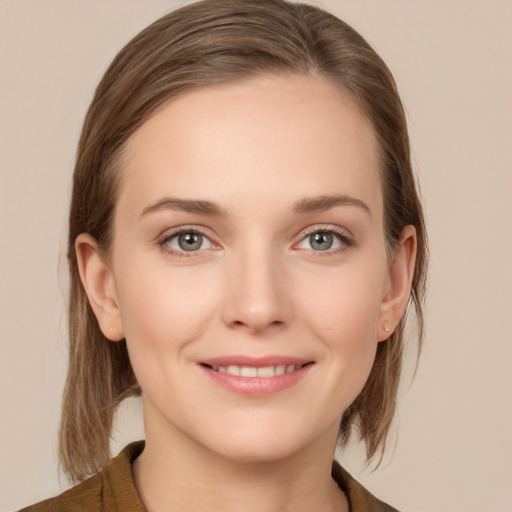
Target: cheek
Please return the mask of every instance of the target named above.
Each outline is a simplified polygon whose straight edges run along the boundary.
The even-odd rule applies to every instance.
[[[304,290],[298,291],[297,296],[307,297],[307,302],[302,302],[303,318],[307,319],[309,329],[314,331],[325,347],[331,360],[329,379],[334,389],[341,381],[346,392],[350,390],[349,402],[355,399],[366,381],[374,361],[377,344],[377,335],[380,319],[380,308],[386,280],[386,265],[362,265],[326,273],[317,273],[315,277],[315,286],[308,286],[304,283]],[[303,292],[307,287],[308,293]]]
[[[197,337],[207,328],[214,312],[216,295],[214,291],[215,283],[196,270],[178,272],[165,265],[155,265],[154,268],[142,267],[129,263],[123,267],[131,270],[128,275],[123,275],[122,268],[117,277],[118,302],[120,307],[124,332],[130,352],[133,357],[141,355],[146,359],[151,358],[159,359],[164,352],[172,354],[176,357],[181,355],[180,350]]]
[[[296,295],[303,298],[302,303],[303,308],[309,312],[308,317],[317,327],[329,337],[354,338],[355,343],[358,338],[362,343],[366,338],[375,339],[380,316],[380,309],[386,281],[386,269],[385,265],[379,266],[359,265],[322,272],[318,270],[314,276],[314,283],[309,279],[304,280]]]

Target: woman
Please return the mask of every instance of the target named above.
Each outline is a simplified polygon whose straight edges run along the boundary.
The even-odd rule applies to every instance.
[[[71,274],[69,370],[63,405],[60,452],[63,468],[75,482],[100,472],[62,495],[25,510],[352,510],[395,510],[374,498],[332,460],[337,440],[345,444],[354,430],[366,443],[368,460],[383,450],[394,411],[401,362],[404,314],[412,301],[421,332],[426,253],[423,219],[411,169],[405,116],[390,71],[365,41],[346,24],[315,7],[281,1],[206,0],[166,15],[135,37],[116,57],[98,87],[84,124],[75,169],[70,217],[68,256]],[[146,442],[132,444],[110,463],[109,443],[113,414],[124,398],[143,393]]]

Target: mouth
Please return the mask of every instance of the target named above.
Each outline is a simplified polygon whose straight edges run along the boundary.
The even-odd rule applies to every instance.
[[[286,357],[251,358],[242,356],[232,356],[213,359],[199,362],[198,366],[202,369],[213,382],[232,392],[246,396],[251,396],[255,397],[272,395],[294,386],[304,380],[310,369],[315,365],[315,361]]]
[[[215,372],[224,373],[230,375],[250,378],[254,378],[258,377],[267,378],[283,375],[299,370],[304,367],[313,363],[312,361],[302,364],[291,364],[285,365],[285,364],[261,366],[249,366],[233,364],[222,366],[217,366],[209,365],[205,363],[201,363],[201,365]]]

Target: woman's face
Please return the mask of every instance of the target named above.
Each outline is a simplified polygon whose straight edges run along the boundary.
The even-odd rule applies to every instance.
[[[383,230],[383,206],[376,142],[372,128],[348,97],[322,79],[307,77],[265,77],[249,81],[194,90],[171,100],[143,125],[129,141],[114,223],[114,237],[111,257],[112,289],[135,374],[144,392],[147,435],[176,436],[228,458],[267,460],[291,455],[323,437],[334,444],[341,414],[360,392],[371,369],[378,341],[385,338],[386,303],[391,284]]]

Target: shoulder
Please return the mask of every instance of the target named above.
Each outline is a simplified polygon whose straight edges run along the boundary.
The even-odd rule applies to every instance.
[[[144,508],[134,484],[131,469],[131,463],[142,451],[144,447],[144,442],[137,442],[129,445],[99,473],[64,492],[58,496],[23,509],[19,512],[105,512],[109,511],[138,512],[144,512]]]
[[[93,512],[98,512],[102,510],[101,505],[101,497],[103,493],[104,482],[103,471],[71,488],[59,495],[23,509],[19,512],[70,512],[86,510]]]
[[[339,486],[345,493],[349,502],[350,508],[350,512],[398,512],[396,509],[379,500],[358,482],[344,469],[334,460],[332,470],[332,476]]]

